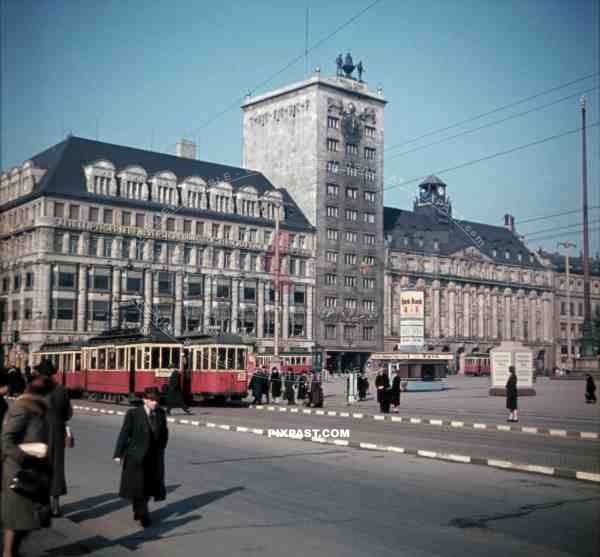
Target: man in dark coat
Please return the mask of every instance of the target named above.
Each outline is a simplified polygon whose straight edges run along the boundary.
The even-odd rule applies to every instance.
[[[306,374],[302,373],[304,374],[301,374],[298,380],[298,389],[297,396],[298,400],[303,400],[306,398],[307,392],[307,381]]]
[[[596,403],[597,399],[595,394],[596,390],[596,386],[593,378],[589,373],[586,376],[586,394],[585,392],[586,403]]]
[[[380,411],[383,413],[389,413],[390,401],[390,392],[389,394],[390,384],[388,375],[382,368],[377,374],[375,381],[375,385],[377,390],[377,399],[380,406]]]
[[[359,401],[364,401],[366,398],[366,394],[368,390],[369,383],[367,378],[363,370],[359,375],[357,379],[357,388],[359,396]]]
[[[262,393],[266,398],[266,403],[269,404],[270,402],[270,380],[269,373],[266,367],[263,365],[262,372],[263,377],[262,382]]]
[[[391,402],[394,408],[394,412],[397,413],[399,412],[401,395],[401,383],[400,370],[397,370],[392,382],[391,393]]]
[[[319,408],[323,407],[324,398],[320,373],[314,373],[313,378],[311,383],[310,394],[310,403],[312,407]]]
[[[509,416],[507,421],[512,422],[518,422],[517,400],[518,396],[517,387],[517,378],[514,366],[509,366],[509,377],[506,386],[506,406],[509,411]]]
[[[295,394],[294,389],[295,379],[294,374],[289,368],[285,375],[285,397],[289,405],[295,405]]]
[[[168,430],[165,412],[157,405],[161,395],[156,387],[146,388],[143,397],[143,404],[127,412],[115,449],[114,458],[117,462],[122,462],[122,471],[119,495],[131,501],[135,520],[139,520],[144,528],[151,525],[148,510],[148,501],[152,496],[156,502],[166,499],[166,491],[164,473],[164,454],[168,441]]]
[[[273,367],[271,374],[271,391],[273,402],[277,404],[282,394],[282,381],[281,376],[277,368],[278,367]]]
[[[181,386],[181,374],[178,369],[174,368],[169,378],[167,390],[167,408],[166,413],[170,415],[172,408],[182,408],[185,413],[189,415],[191,412],[186,404]]]
[[[252,404],[262,404],[263,388],[263,380],[265,379],[261,368],[257,368],[252,376],[249,386],[249,390],[251,391],[253,396],[253,400]]]

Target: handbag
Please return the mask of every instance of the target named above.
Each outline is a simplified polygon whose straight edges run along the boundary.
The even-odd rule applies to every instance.
[[[17,472],[15,476],[11,481],[9,486],[13,491],[30,499],[33,501],[42,503],[47,502],[49,495],[50,479],[48,475],[45,471],[38,469],[25,467],[21,467]]]
[[[73,448],[75,445],[75,439],[69,426],[66,426],[65,435],[65,447],[68,448]]]

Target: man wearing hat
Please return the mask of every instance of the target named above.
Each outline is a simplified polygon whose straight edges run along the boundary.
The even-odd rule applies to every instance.
[[[168,431],[165,411],[159,407],[160,392],[156,387],[145,389],[143,396],[143,404],[127,411],[114,454],[114,460],[122,464],[122,471],[119,495],[131,501],[135,520],[140,520],[142,527],[151,526],[148,510],[148,501],[152,496],[156,502],[166,499],[166,491],[164,477],[164,453],[168,440]]]

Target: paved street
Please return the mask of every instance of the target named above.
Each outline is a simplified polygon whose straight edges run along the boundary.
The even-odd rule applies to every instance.
[[[80,443],[69,455],[68,469],[70,492],[64,508],[69,519],[93,534],[81,546],[104,550],[103,555],[110,555],[109,547],[135,551],[137,556],[182,555],[195,551],[226,556],[259,554],[263,556],[298,555],[393,556],[511,555],[597,555],[600,520],[600,487],[590,484],[470,466],[426,461],[405,456],[387,455],[198,428],[172,427],[167,462],[168,501],[154,507],[157,525],[143,532],[133,523],[130,509],[116,495],[120,469],[111,460],[114,442],[122,417],[102,415],[77,415],[72,423]],[[70,555],[69,548],[57,546],[48,555]]]

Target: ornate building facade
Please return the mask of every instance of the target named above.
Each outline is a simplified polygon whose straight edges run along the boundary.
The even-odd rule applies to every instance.
[[[0,306],[1,344],[4,356],[22,364],[44,342],[81,341],[107,328],[141,327],[148,332],[153,326],[167,327],[176,338],[192,331],[238,333],[256,341],[259,351],[273,350],[275,298],[272,265],[276,217],[284,249],[280,335],[282,350],[293,347],[309,351],[313,345],[313,302],[315,278],[315,231],[286,190],[276,188],[260,173],[195,160],[193,144],[178,145],[178,157],[71,137],[0,177]]]

